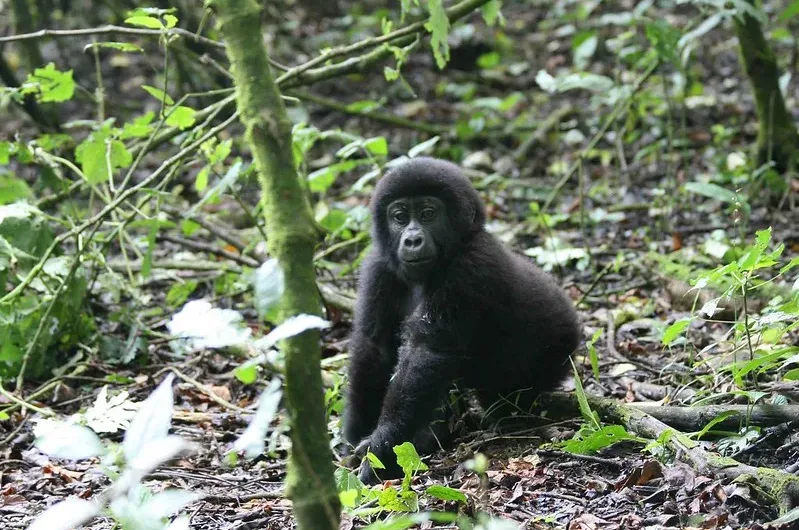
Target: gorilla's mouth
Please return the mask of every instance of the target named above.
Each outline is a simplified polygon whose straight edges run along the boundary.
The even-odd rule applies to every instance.
[[[420,258],[416,258],[412,259],[402,258],[402,260],[405,264],[416,265],[424,264],[433,261],[434,257],[422,257]]]

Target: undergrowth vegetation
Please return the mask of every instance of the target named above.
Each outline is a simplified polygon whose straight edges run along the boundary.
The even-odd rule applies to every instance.
[[[744,0],[502,2],[498,0],[367,2],[298,0],[260,3],[272,73],[292,124],[291,155],[321,236],[313,257],[322,314],[280,315],[289,270],[266,247],[275,230],[265,223],[259,176],[240,121],[241,112],[214,6],[177,0],[144,7],[127,0],[100,2],[17,1],[0,6],[0,62],[0,500],[6,527],[51,530],[86,527],[137,530],[204,528],[287,528],[294,524],[284,486],[293,425],[285,403],[285,341],[310,331],[322,333],[322,369],[324,404],[344,525],[374,528],[640,528],[649,524],[719,528],[780,527],[798,520],[799,390],[799,135],[799,0],[761,3]],[[488,230],[560,279],[581,312],[584,343],[573,356],[575,378],[534,411],[519,411],[510,432],[479,428],[460,438],[456,448],[427,458],[407,442],[394,448],[405,478],[369,488],[344,463],[340,427],[349,329],[359,266],[370,244],[368,198],[387,167],[424,154],[458,162],[488,205]],[[755,51],[760,70],[747,62]]]

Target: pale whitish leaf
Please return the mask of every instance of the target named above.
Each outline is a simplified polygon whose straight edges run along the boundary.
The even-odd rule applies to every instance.
[[[792,287],[792,290],[795,291],[799,291],[799,278],[797,278]]]
[[[585,68],[597,49],[598,39],[595,32],[583,40],[574,50],[574,59],[575,65],[579,68]]]
[[[126,460],[130,463],[138,457],[143,448],[151,442],[166,439],[171,423],[173,408],[173,394],[172,385],[174,374],[169,373],[152,394],[142,403],[137,414],[133,420],[125,435],[122,446]]]
[[[183,515],[181,515],[172,522],[165,530],[190,530],[189,521],[190,523],[190,517]]]
[[[437,144],[440,139],[439,135],[431,138],[418,144],[417,144],[408,151],[408,157],[413,158],[423,153],[431,151],[433,147]]]
[[[575,89],[583,89],[598,93],[610,91],[614,86],[613,80],[608,77],[590,73],[580,72],[578,73],[570,74],[562,78],[557,80],[557,86],[558,92],[564,92]]]
[[[25,202],[16,202],[16,203],[0,206],[0,224],[7,218],[28,218],[32,216],[41,214],[41,211],[37,208]]]
[[[215,308],[206,300],[193,300],[184,305],[180,312],[174,315],[167,325],[169,333],[181,339],[186,339],[190,348],[221,348],[246,343],[250,338],[251,330],[244,325],[242,316],[234,310]]]
[[[224,193],[233,186],[243,172],[242,168],[243,162],[240,160],[236,160],[219,182],[206,192],[204,196],[197,202],[193,205],[189,212],[192,214],[200,210],[201,207],[207,202],[214,198],[219,196]]]
[[[140,477],[149,473],[160,465],[194,448],[193,444],[177,435],[169,435],[165,437],[149,440],[142,445],[141,450],[134,458],[128,461],[130,469]]]
[[[256,348],[265,350],[271,348],[280,341],[297,335],[305,331],[313,329],[324,329],[330,326],[330,322],[327,321],[318,316],[306,314],[301,314],[289,318],[275,328],[265,336],[255,342]]]
[[[158,518],[167,517],[173,515],[187,505],[192,503],[201,498],[203,495],[179,489],[168,489],[154,495],[141,506],[142,511]]]
[[[522,530],[517,524],[512,522],[508,520],[492,517],[486,520],[482,521],[474,530]]]
[[[83,413],[73,416],[79,419],[97,433],[113,433],[127,428],[138,410],[139,405],[129,399],[128,391],[122,391],[109,399],[108,394],[108,385],[103,385],[93,405]]]
[[[281,382],[279,378],[273,378],[265,390],[261,393],[257,410],[245,431],[235,442],[232,449],[238,452],[243,452],[246,458],[254,458],[263,453],[265,445],[265,439],[269,426],[274,418],[282,395]]]
[[[733,171],[740,167],[744,167],[747,163],[746,158],[744,154],[740,152],[732,152],[727,155],[726,161],[727,169]]]
[[[709,318],[713,316],[718,310],[718,305],[721,298],[715,298],[710,300],[704,304],[700,310],[700,314],[702,314]]]
[[[89,521],[100,512],[99,506],[93,502],[80,499],[74,497],[70,497],[65,500],[51,507],[36,517],[27,530],[72,530]]]
[[[789,523],[799,521],[799,507],[796,507],[778,518],[766,524],[767,527],[780,527]]]
[[[708,255],[717,259],[721,260],[730,248],[730,245],[724,242],[711,239],[705,242],[703,246],[705,251]]]
[[[718,185],[712,183],[694,182],[689,182],[684,185],[684,190],[724,202],[731,203],[737,200],[737,194]]]
[[[260,317],[264,318],[271,308],[281,300],[285,287],[285,277],[282,269],[276,259],[272,258],[263,263],[255,272],[253,279],[254,284],[255,306]]]
[[[556,92],[557,88],[557,84],[555,78],[546,71],[542,69],[538,71],[535,79],[540,88],[547,92],[552,93]]]
[[[87,427],[80,425],[63,422],[45,420],[39,422],[34,430],[37,438],[35,444],[40,451],[52,457],[79,460],[101,455],[104,451],[101,441],[97,435]]]

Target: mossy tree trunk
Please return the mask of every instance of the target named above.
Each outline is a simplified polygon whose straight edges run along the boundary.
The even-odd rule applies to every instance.
[[[791,164],[795,164],[799,155],[799,133],[791,115],[787,110],[783,96],[779,88],[779,70],[775,54],[767,42],[761,25],[758,20],[746,13],[733,18],[739,42],[743,66],[752,84],[759,123],[757,143],[759,162],[774,161],[779,170],[788,169]],[[748,0],[754,7],[759,9],[757,0]]]
[[[260,23],[260,9],[254,0],[218,0],[215,4],[230,60],[237,90],[238,106],[259,174],[269,237],[269,252],[277,258],[285,274],[285,293],[282,302],[282,318],[300,314],[319,314],[321,309],[312,261],[314,248],[319,236],[308,201],[294,166],[291,141],[291,124],[269,66]],[[286,397],[291,426],[292,448],[286,482],[288,496],[292,499],[298,527],[304,530],[331,530],[339,528],[340,506],[333,476],[333,466],[326,424],[320,364],[320,340],[318,331],[307,331],[285,342]]]

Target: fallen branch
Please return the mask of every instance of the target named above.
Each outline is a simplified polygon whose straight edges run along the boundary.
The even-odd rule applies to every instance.
[[[659,420],[677,429],[691,431],[700,430],[711,421],[722,414],[730,414],[714,426],[720,429],[739,429],[741,425],[754,425],[764,427],[768,427],[790,422],[799,422],[799,405],[714,405],[689,407],[663,406],[647,402],[637,402],[627,404],[634,407]]]
[[[524,161],[535,146],[542,142],[548,133],[557,126],[567,117],[575,113],[576,109],[570,104],[566,104],[553,112],[539,124],[535,131],[530,134],[514,152],[514,157],[517,162]]]
[[[596,396],[585,395],[592,408],[604,421],[623,424],[627,430],[646,438],[657,439],[674,451],[678,458],[692,466],[699,473],[748,484],[767,494],[779,508],[782,514],[799,505],[799,477],[771,468],[749,466],[707,450],[699,443],[661,421],[648,412],[656,413],[656,407],[639,407]],[[579,407],[576,395],[559,392],[554,392],[542,397],[542,402],[561,410],[578,411]]]

